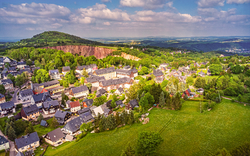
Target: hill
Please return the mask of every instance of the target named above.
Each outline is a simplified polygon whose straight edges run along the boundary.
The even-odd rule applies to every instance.
[[[45,32],[35,35],[31,38],[25,39],[23,39],[17,42],[11,43],[10,43],[5,47],[10,48],[29,47],[38,47],[53,46],[72,45],[103,45],[102,43],[81,38],[81,37],[76,36],[65,33],[54,31],[45,31]]]

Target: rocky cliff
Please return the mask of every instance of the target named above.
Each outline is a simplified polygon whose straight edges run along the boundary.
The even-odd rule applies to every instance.
[[[128,54],[127,54],[123,52],[122,52],[121,56],[117,55],[114,55],[114,57],[122,57],[129,60],[133,60],[137,61],[141,60],[141,59],[135,56]]]
[[[92,56],[92,55],[96,57],[97,59],[101,59],[104,58],[110,54],[114,51],[116,50],[112,49],[111,49],[99,47],[86,46],[78,45],[67,45],[65,46],[46,47],[43,48],[49,49],[47,48],[51,49],[54,49],[61,50],[65,52],[69,52],[73,54],[78,54],[82,56]]]

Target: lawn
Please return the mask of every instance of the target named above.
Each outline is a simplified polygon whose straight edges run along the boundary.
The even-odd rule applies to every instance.
[[[49,132],[54,131],[52,130],[57,129],[49,126],[48,127],[44,127],[39,124],[34,126],[34,130],[38,133],[38,136],[41,136],[47,134]],[[50,125],[52,120],[52,118],[48,120],[47,121],[48,125]],[[61,128],[64,126],[59,126]]]
[[[60,156],[75,155],[85,155],[98,156],[115,155],[119,156],[121,152],[129,142],[135,147],[138,133],[144,130],[153,131],[159,131],[164,139],[164,141],[157,150],[157,155],[208,155],[214,153],[219,148],[224,148],[231,150],[235,147],[240,145],[250,140],[250,124],[249,120],[250,116],[250,107],[231,102],[231,101],[223,99],[222,103],[216,105],[212,111],[203,113],[199,113],[199,102],[191,101],[186,101],[183,105],[182,110],[177,111],[158,109],[154,108],[149,114],[150,121],[147,125],[135,124],[131,126],[127,126],[117,129],[96,134],[89,134],[78,142],[73,142],[64,144],[56,148],[49,147],[44,155],[56,155]]]

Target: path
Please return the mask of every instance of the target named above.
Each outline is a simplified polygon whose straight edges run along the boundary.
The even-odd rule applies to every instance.
[[[250,105],[249,103],[240,102],[236,100],[234,101],[241,104],[243,104]],[[223,98],[228,100],[232,100],[233,99],[221,96]]]
[[[9,156],[15,156],[16,154],[14,142],[9,140],[8,139],[2,132],[0,129],[0,135],[4,136],[9,142],[10,144],[10,152]]]

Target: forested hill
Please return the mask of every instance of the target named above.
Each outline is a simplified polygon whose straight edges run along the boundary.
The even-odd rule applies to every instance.
[[[102,43],[81,38],[77,36],[72,35],[65,33],[54,31],[45,31],[45,32],[35,35],[31,38],[25,39],[23,39],[17,42],[13,43],[9,43],[6,47],[10,48],[27,47],[39,47],[65,45],[103,45]]]

